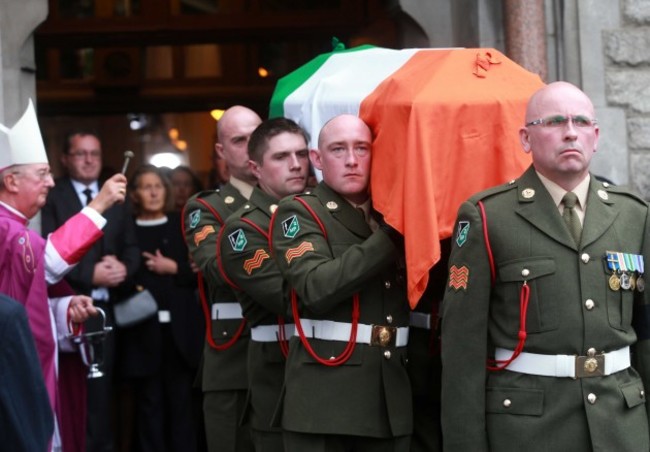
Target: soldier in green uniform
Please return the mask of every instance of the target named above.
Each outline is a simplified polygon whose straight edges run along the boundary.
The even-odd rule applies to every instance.
[[[404,285],[399,282],[400,235],[379,219],[379,228],[371,216],[372,207],[368,189],[371,158],[371,132],[365,123],[353,115],[341,115],[330,120],[320,132],[318,150],[310,150],[311,162],[322,171],[323,180],[312,193],[289,198],[280,203],[272,223],[272,250],[281,272],[295,292],[292,298],[292,309],[298,335],[291,339],[286,370],[282,420],[286,452],[365,451],[408,451],[413,424],[410,384],[406,368],[409,313]]]
[[[293,121],[283,118],[275,118],[263,122],[253,133],[249,142],[249,152],[253,174],[257,176],[258,184],[248,202],[227,220],[219,237],[220,267],[224,272],[224,278],[240,289],[236,291],[244,315],[251,327],[248,363],[250,415],[254,443],[256,452],[284,452],[282,432],[279,426],[272,427],[271,421],[279,399],[284,380],[285,355],[288,345],[285,339],[293,335],[295,325],[285,319],[288,303],[284,281],[275,262],[271,257],[268,238],[270,219],[281,198],[304,191],[309,171],[308,140],[306,133]]]
[[[229,182],[218,190],[200,192],[189,200],[183,212],[185,237],[193,260],[200,270],[205,286],[201,293],[207,328],[201,375],[203,395],[203,408],[208,452],[240,452],[253,450],[249,423],[240,425],[245,405],[247,390],[247,350],[250,334],[235,295],[230,287],[222,278],[217,267],[216,245],[218,233],[227,217],[244,204],[251,194],[256,180],[249,169],[247,144],[251,134],[261,122],[258,115],[247,107],[235,106],[227,110],[217,124],[218,142],[215,146],[216,153],[227,162],[231,177]]]
[[[589,172],[589,164],[598,144],[599,131],[592,103],[582,91],[567,82],[556,82],[543,87],[530,98],[520,136],[524,151],[532,153],[533,164],[519,179],[475,195],[460,207],[450,258],[449,277],[443,304],[442,335],[442,421],[445,452],[558,451],[646,451],[650,449],[645,391],[650,373],[650,302],[644,280],[644,258],[650,255],[649,208],[644,201],[622,189],[598,182]]]

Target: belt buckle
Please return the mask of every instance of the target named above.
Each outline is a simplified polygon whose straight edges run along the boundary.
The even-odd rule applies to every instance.
[[[394,347],[396,342],[396,338],[397,328],[395,327],[380,325],[372,325],[372,331],[370,344],[371,346],[388,347]]]
[[[575,378],[584,378],[600,376],[604,376],[605,364],[605,357],[603,353],[591,356],[576,356],[575,361]]]

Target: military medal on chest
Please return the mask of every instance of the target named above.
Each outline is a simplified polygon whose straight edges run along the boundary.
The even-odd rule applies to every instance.
[[[610,289],[614,291],[623,290],[637,290],[642,293],[645,288],[645,283],[642,276],[644,272],[644,263],[643,256],[635,254],[612,251],[606,251],[606,262],[607,268],[611,273],[608,282]]]

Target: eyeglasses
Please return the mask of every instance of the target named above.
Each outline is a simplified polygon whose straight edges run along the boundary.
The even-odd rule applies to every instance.
[[[101,151],[100,151],[94,150],[96,151],[91,151],[87,152],[79,151],[71,152],[68,154],[71,158],[79,160],[82,160],[86,158],[97,159],[101,158]]]
[[[544,127],[558,128],[565,127],[571,121],[575,127],[585,128],[594,126],[597,124],[597,120],[580,115],[572,116],[555,115],[550,117],[536,119],[525,124],[526,127],[538,125],[542,125]]]

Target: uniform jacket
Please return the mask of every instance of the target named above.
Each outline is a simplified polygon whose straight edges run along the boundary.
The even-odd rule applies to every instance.
[[[67,275],[66,279],[78,294],[91,295],[93,288],[92,279],[95,265],[104,255],[114,255],[127,267],[127,281],[130,281],[140,265],[140,252],[137,246],[130,203],[128,199],[124,204],[115,204],[102,214],[108,221],[103,229],[104,235],[85,255],[81,260],[78,266]],[[83,207],[69,178],[64,177],[57,180],[55,186],[50,190],[46,204],[41,211],[42,231],[44,236],[56,229],[69,218],[80,211]],[[123,283],[117,288],[110,290],[111,303],[115,303],[121,298],[127,295],[132,286],[128,283]]]
[[[206,291],[205,296],[208,303],[236,303],[237,299],[231,287],[223,279],[217,267],[217,236],[225,220],[247,200],[229,183],[219,189],[200,192],[192,197],[186,205],[183,213],[185,237],[188,248],[194,261],[199,267],[203,275]],[[247,372],[246,367],[247,351],[250,333],[247,326],[240,338],[228,349],[219,351],[212,348],[206,340],[204,348],[202,378],[202,391],[238,390],[247,388]],[[224,319],[211,321],[213,338],[216,344],[220,345],[230,340],[240,327],[242,321],[238,319]],[[201,201],[205,201],[212,209],[207,208]]]
[[[476,195],[460,207],[450,260],[450,276],[443,304],[442,351],[443,360],[442,413],[445,451],[542,451],[559,450],[586,451],[648,451],[648,424],[644,391],[650,371],[648,340],[648,291],[610,290],[605,255],[607,250],[650,256],[648,209],[646,203],[619,188],[606,186],[591,177],[581,242],[576,246],[551,197],[532,167],[517,180]],[[593,346],[600,354],[633,345],[633,367],[608,376],[581,378],[544,377],[508,371],[486,371],[486,362],[495,347],[515,349],[518,339],[521,288],[524,283],[531,289],[527,314],[525,352],[552,355],[584,355]],[[486,228],[495,263],[495,281],[492,285],[484,235]],[[484,204],[487,221],[484,225],[477,204],[480,200]]]
[[[380,230],[373,233],[362,216],[353,206],[322,182],[310,194],[300,195],[316,212],[327,232],[327,238],[303,205],[293,198],[281,202],[272,225],[273,252],[281,272],[298,294],[302,318],[351,323],[353,293],[360,293],[360,324],[408,327],[408,308],[404,285],[398,283],[397,251],[387,234]],[[285,392],[282,425],[287,430],[299,432],[352,435],[385,438],[410,434],[412,430],[411,390],[406,368],[406,347],[384,347],[357,344],[352,355],[341,367],[328,367],[316,362],[307,352],[296,336],[291,340],[285,380]],[[347,342],[308,339],[320,357],[340,356]]]
[[[0,416],[0,444],[19,452],[46,451],[54,431],[54,420],[37,353],[25,310],[19,303],[4,295],[0,294],[0,354]]]
[[[228,219],[220,236],[220,266],[224,272],[224,277],[237,286],[236,295],[241,304],[244,315],[252,327],[263,325],[278,325],[278,317],[283,318],[288,304],[284,281],[269,249],[268,230],[272,213],[277,207],[277,201],[256,187],[249,201]],[[280,348],[280,342],[257,342],[251,339],[248,352],[249,399],[251,411],[251,425],[258,430],[270,431],[272,418],[280,397],[284,379],[285,359]],[[237,245],[237,239],[245,237],[245,243],[243,248]],[[250,221],[259,227],[260,231],[246,221]]]

